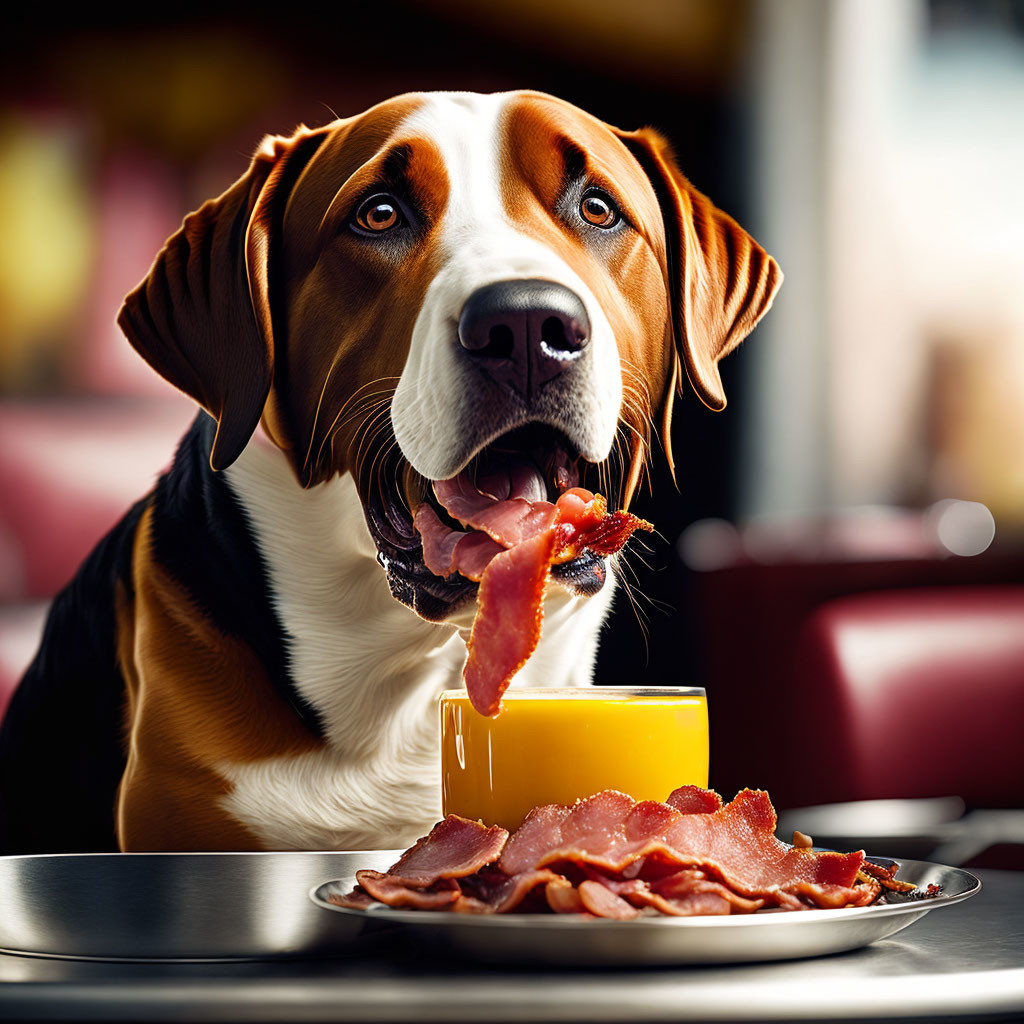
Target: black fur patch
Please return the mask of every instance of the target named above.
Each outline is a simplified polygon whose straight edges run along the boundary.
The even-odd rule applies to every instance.
[[[155,558],[181,583],[209,620],[250,646],[266,669],[272,684],[315,736],[323,736],[322,724],[315,710],[301,698],[290,677],[287,662],[288,637],[272,605],[266,569],[244,513],[223,476],[210,470],[209,455],[217,424],[202,412],[181,442],[171,471],[159,480],[154,496],[151,534]]]
[[[116,662],[115,584],[120,580],[132,595],[131,558],[136,527],[148,500],[142,500],[133,507],[91,553],[75,577],[52,602],[39,651],[14,694],[0,728],[0,854],[117,850],[114,822],[116,792],[125,767],[123,747],[124,682]]]

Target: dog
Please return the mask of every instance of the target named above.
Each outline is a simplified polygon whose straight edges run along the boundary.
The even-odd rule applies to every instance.
[[[265,139],[241,179],[186,218],[122,308],[117,321],[141,357],[200,407],[168,470],[101,542],[52,606],[39,652],[14,696],[0,735],[0,836],[5,852],[406,848],[440,817],[437,693],[460,685],[477,585],[455,573],[445,579],[427,570],[411,516],[435,482],[455,476],[476,460],[528,459],[538,477],[556,462],[628,506],[654,445],[657,422],[670,466],[669,422],[685,379],[711,410],[726,405],[717,363],[740,343],[769,308],[782,278],[778,265],[743,229],[688,183],[659,132],[620,130],[549,94],[519,90],[503,94],[431,93],[399,95],[350,118]],[[599,632],[615,590],[614,573],[592,554],[552,570],[541,642],[513,685],[570,686],[590,684]]]

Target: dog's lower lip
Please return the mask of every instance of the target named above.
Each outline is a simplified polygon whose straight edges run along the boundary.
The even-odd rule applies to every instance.
[[[595,555],[591,552],[586,552],[569,561],[552,567],[551,572],[552,579],[576,595],[587,595],[595,593],[603,587],[607,576],[607,563],[605,559]]]
[[[413,552],[419,548],[420,541],[413,528],[411,518],[405,517],[393,502],[389,501],[386,496],[373,494],[364,504],[365,514],[372,534],[376,540],[382,541],[397,552]],[[393,553],[389,555],[385,554],[391,560],[397,560],[397,555]]]

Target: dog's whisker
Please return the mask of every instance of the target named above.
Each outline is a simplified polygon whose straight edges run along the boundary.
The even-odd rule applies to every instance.
[[[624,557],[624,552],[620,552],[615,558],[616,575],[629,602],[644,641],[645,653],[645,663],[649,660],[650,654],[649,631],[649,624],[646,614],[640,606],[637,596],[634,592],[639,590],[639,586],[626,578],[625,571],[633,572],[632,568]]]
[[[325,377],[315,411],[305,458],[303,464],[303,471],[307,467],[315,438],[318,419],[328,384],[340,357],[340,353],[335,356],[332,362]]]
[[[398,378],[380,378],[363,385],[343,403],[327,431],[328,434],[353,403],[358,407],[363,403],[376,401],[379,396],[387,396],[387,401],[393,396],[396,386],[389,387],[365,394],[359,394],[368,388],[381,383],[385,380]]]
[[[368,454],[372,449],[373,442],[386,425],[386,420],[381,417],[388,411],[385,407],[381,407],[366,417],[357,429],[356,434],[359,438],[354,462],[361,472],[364,459],[364,448]]]
[[[373,477],[381,452],[390,447],[391,441],[383,445],[379,443],[386,436],[390,429],[390,425],[382,420],[367,426],[357,449],[356,466],[360,479],[368,480]]]
[[[317,456],[317,464],[319,464],[323,450],[328,441],[333,445],[333,438],[336,433],[358,416],[370,414],[385,406],[389,407],[394,393],[394,389],[386,389],[363,397],[344,419],[339,422],[339,418],[344,410],[340,410],[321,443]]]

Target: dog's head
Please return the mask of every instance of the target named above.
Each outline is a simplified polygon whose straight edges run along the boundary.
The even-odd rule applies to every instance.
[[[210,465],[222,470],[237,458],[259,425],[289,457],[299,481],[308,488],[346,471],[354,476],[393,593],[428,618],[443,618],[472,595],[475,585],[457,576],[442,580],[425,569],[410,510],[431,497],[429,482],[453,477],[468,466],[526,465],[538,491],[588,482],[625,506],[636,488],[658,424],[671,463],[668,426],[674,393],[686,377],[709,408],[726,405],[717,365],[749,332],[769,307],[782,277],[777,265],[749,235],[685,181],[662,137],[652,130],[619,131],[566,102],[533,91],[494,95],[450,93],[401,95],[352,118],[266,140],[247,171],[229,190],[185,219],[123,308],[118,320],[132,344],[155,369],[202,405],[218,423]],[[558,570],[563,584],[586,593],[604,577],[584,561]]]

